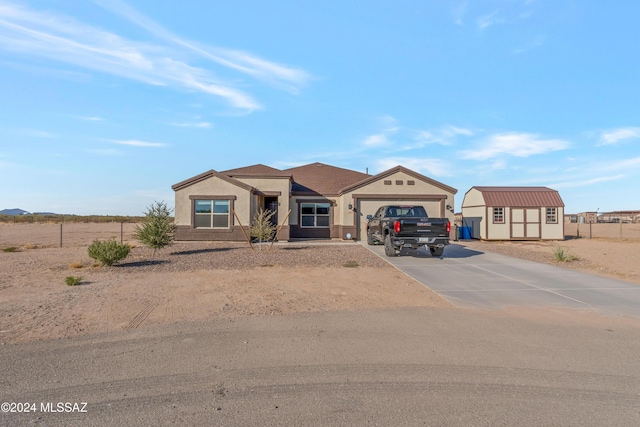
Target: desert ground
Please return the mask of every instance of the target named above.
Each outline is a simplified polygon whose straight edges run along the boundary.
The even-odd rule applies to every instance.
[[[300,313],[419,307],[453,308],[447,301],[398,271],[359,244],[351,242],[294,242],[251,248],[242,243],[180,242],[154,254],[133,240],[133,224],[62,224],[62,234],[60,224],[0,224],[0,248],[16,248],[0,254],[0,343],[16,343],[118,331],[127,331],[150,326],[185,322],[258,316],[277,316]],[[640,238],[625,230],[625,238],[584,238],[553,242],[490,242],[468,241],[453,242],[478,250],[494,252],[620,279],[640,285]],[[87,246],[96,238],[121,240],[134,246],[129,257],[112,267],[100,267],[87,255]],[[565,248],[575,259],[569,262],[558,262],[553,255],[557,246]],[[82,277],[81,284],[67,287],[64,279],[69,276]]]

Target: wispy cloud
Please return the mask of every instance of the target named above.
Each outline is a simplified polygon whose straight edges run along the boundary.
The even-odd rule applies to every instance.
[[[363,146],[368,147],[394,146],[397,150],[407,151],[419,149],[431,144],[452,145],[458,136],[464,136],[468,137],[474,135],[474,131],[467,129],[451,125],[444,126],[440,128],[428,130],[422,130],[409,128],[401,125],[398,120],[390,116],[384,116],[379,119],[381,130],[377,133],[370,135],[363,140]]]
[[[616,144],[621,141],[628,139],[640,138],[640,127],[624,127],[626,128],[621,128],[604,132],[601,134],[600,141],[599,145],[609,145]]]
[[[640,156],[632,158],[603,162],[599,161],[590,163],[579,167],[572,167],[565,170],[563,175],[559,175],[561,180],[553,185],[559,188],[570,187],[580,187],[605,182],[628,179],[630,175],[637,174],[640,167]]]
[[[379,172],[401,165],[408,168],[426,175],[441,176],[452,176],[454,169],[450,163],[441,159],[435,158],[394,157],[390,157],[378,161]]]
[[[185,54],[195,53],[220,65],[287,88],[293,92],[310,78],[305,72],[267,61],[243,52],[198,46],[172,34],[150,20],[139,14],[125,3],[119,1],[97,2],[108,9],[116,12],[150,32],[155,36],[172,43],[173,47],[161,44],[134,41],[100,28],[93,27],[62,15],[29,9],[0,0],[0,49],[34,57],[45,58],[154,85],[193,90],[223,98],[236,108],[253,111],[262,107],[251,95],[235,87],[233,83],[221,80],[212,70],[190,65],[184,61]]]
[[[114,149],[88,149],[87,152],[94,154],[109,156],[116,156],[123,155],[122,151]]]
[[[162,147],[166,146],[168,144],[163,143],[151,142],[136,140],[115,140],[111,142],[113,142],[117,144],[138,147],[151,147],[155,148]]]
[[[79,119],[89,121],[96,121],[94,122],[104,121],[104,119],[100,117],[96,117],[95,116],[91,117],[78,117]]]
[[[458,153],[465,159],[482,160],[492,159],[499,156],[506,155],[517,157],[526,157],[550,152],[563,150],[569,147],[569,142],[559,139],[542,139],[539,135],[526,133],[504,133],[490,136],[487,140],[476,149],[463,150]]]
[[[19,134],[31,137],[47,139],[50,139],[57,138],[57,135],[47,131],[43,131],[34,129],[22,129],[17,131]]]
[[[496,10],[489,14],[478,17],[476,21],[477,25],[480,30],[483,30],[497,23],[501,23],[504,21],[498,17],[498,11]]]
[[[549,184],[549,187],[554,188],[563,188],[580,187],[587,186],[595,184],[602,182],[607,182],[611,181],[620,180],[626,176],[622,174],[611,176],[604,176],[583,180],[571,180],[565,181]]]
[[[213,125],[209,122],[201,122],[185,123],[179,123],[173,122],[175,123],[171,123],[171,125],[179,127],[183,127],[202,128],[209,128]]]
[[[297,93],[300,86],[305,84],[311,77],[306,71],[290,67],[260,58],[247,52],[204,45],[181,37],[169,31],[157,23],[142,15],[133,8],[121,0],[94,0],[94,2],[134,23],[155,36],[171,43],[182,47],[205,58],[222,65],[252,76],[256,78],[287,89],[292,92]]]
[[[406,147],[408,149],[420,148],[430,144],[450,145],[454,144],[458,136],[462,136],[469,137],[474,135],[474,131],[450,125],[441,128],[427,131],[423,130],[414,131],[414,144]]]
[[[546,38],[544,35],[539,35],[526,42],[520,46],[512,50],[513,54],[520,55],[518,54],[523,54],[530,51],[540,47],[544,45]]]
[[[364,145],[368,147],[378,147],[382,146],[387,145],[389,144],[389,140],[388,140],[386,135],[384,134],[375,134],[367,137],[363,142]]]
[[[458,4],[453,8],[452,13],[453,20],[455,24],[461,26],[464,24],[463,20],[468,8],[468,3],[469,2],[465,1]]]

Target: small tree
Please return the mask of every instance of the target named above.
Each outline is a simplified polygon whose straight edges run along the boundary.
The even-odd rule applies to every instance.
[[[275,215],[275,211],[266,210],[261,208],[254,215],[252,219],[249,231],[251,236],[259,240],[260,243],[267,241],[274,237],[275,232],[277,228],[276,225],[271,222],[271,218]]]
[[[171,215],[171,211],[163,200],[162,202],[154,202],[148,209],[142,222],[135,227],[134,237],[146,246],[153,249],[152,257],[155,256],[156,250],[161,249],[173,242],[175,235],[176,226]]]

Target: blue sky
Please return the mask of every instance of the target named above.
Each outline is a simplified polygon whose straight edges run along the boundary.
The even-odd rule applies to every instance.
[[[283,169],[317,161],[374,174],[400,164],[458,189],[455,205],[458,212],[465,192],[474,185],[545,185],[559,190],[569,212],[640,209],[640,3],[585,0],[452,0],[338,1],[294,0],[213,2],[197,0],[175,2],[103,0],[0,0],[0,207],[79,214],[142,214],[156,199],[174,203],[171,185],[210,169],[223,170],[260,163]]]

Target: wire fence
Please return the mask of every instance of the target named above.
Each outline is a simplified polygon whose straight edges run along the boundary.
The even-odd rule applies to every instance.
[[[134,235],[136,224],[124,222],[107,222],[103,223],[32,223],[0,224],[0,248],[13,247],[67,247],[88,246],[95,240],[106,240],[113,239],[122,243],[135,243]]]

